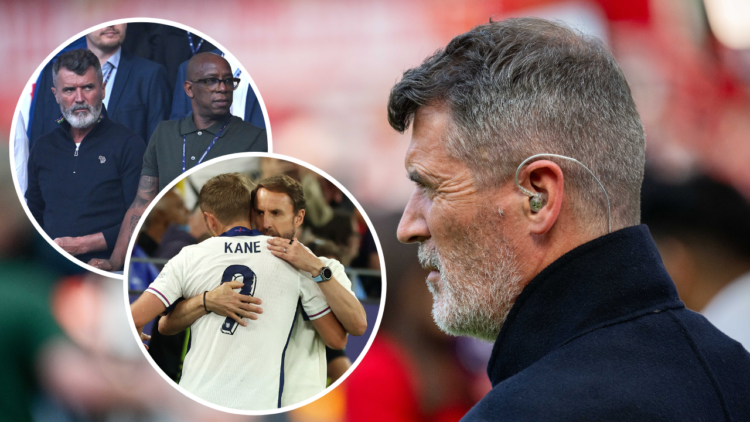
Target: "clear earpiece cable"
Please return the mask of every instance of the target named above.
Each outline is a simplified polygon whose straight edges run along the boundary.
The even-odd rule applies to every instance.
[[[611,233],[611,215],[609,198],[606,190],[595,174],[585,165],[579,161],[573,158],[557,154],[544,153],[533,155],[524,160],[518,167],[515,176],[515,182],[518,188],[525,194],[530,197],[535,196],[532,192],[520,185],[518,177],[521,169],[528,161],[541,157],[555,157],[571,161],[580,165],[586,170],[587,170],[600,186],[605,195],[607,206],[608,228],[608,233]]]

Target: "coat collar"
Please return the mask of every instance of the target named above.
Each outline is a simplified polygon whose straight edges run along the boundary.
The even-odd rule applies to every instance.
[[[551,352],[580,336],[599,328],[625,321],[651,312],[684,307],[665,268],[647,227],[641,225],[623,229],[588,242],[563,255],[537,275],[522,291],[512,308],[494,346],[488,368],[488,374],[493,386],[525,369]]]

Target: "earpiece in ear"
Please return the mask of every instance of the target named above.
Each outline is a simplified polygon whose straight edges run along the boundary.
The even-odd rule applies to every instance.
[[[542,194],[537,193],[530,197],[530,208],[532,212],[538,212],[542,209],[544,205],[544,201],[541,195]]]
[[[515,184],[521,192],[530,197],[530,210],[533,212],[539,212],[544,207],[545,202],[541,194],[531,192],[520,184],[519,179],[519,174],[523,166],[530,161],[539,157],[555,157],[571,161],[583,167],[595,180],[604,193],[607,204],[607,221],[608,233],[611,233],[611,210],[609,196],[601,181],[596,176],[588,167],[579,161],[573,158],[557,154],[543,153],[530,156],[520,163],[515,174]]]

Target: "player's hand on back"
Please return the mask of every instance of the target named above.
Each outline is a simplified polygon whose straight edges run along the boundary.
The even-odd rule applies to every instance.
[[[260,306],[262,302],[259,298],[234,292],[234,289],[242,288],[244,284],[239,281],[224,282],[219,286],[206,294],[206,307],[208,311],[213,312],[221,316],[230,317],[243,327],[247,326],[247,322],[242,319],[247,318],[253,320],[257,320],[259,315],[263,312]]]

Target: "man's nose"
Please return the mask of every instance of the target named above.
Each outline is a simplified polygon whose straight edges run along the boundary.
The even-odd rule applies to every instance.
[[[78,88],[80,89],[76,89],[75,94],[75,102],[78,103],[83,103],[85,100],[82,89]]]
[[[415,191],[412,195],[405,209],[399,224],[397,232],[398,239],[403,243],[423,242],[431,236],[423,214],[423,206],[422,201]]]
[[[229,85],[231,85],[227,83],[226,80],[222,80],[220,79],[216,89],[217,92],[227,92],[229,89]]]

